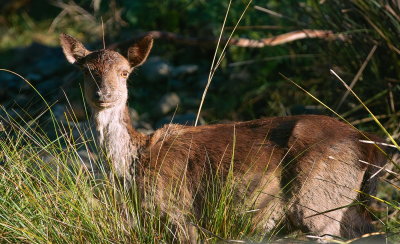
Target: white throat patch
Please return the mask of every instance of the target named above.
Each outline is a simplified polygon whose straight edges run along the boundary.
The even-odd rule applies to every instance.
[[[125,105],[123,104],[102,110],[93,111],[98,135],[98,141],[102,149],[112,164],[112,169],[117,176],[130,181],[132,180],[132,174],[131,170],[133,166],[134,160],[138,158],[138,148],[132,141],[124,119]]]

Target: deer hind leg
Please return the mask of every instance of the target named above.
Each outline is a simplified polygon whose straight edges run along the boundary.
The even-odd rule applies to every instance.
[[[170,219],[173,225],[175,239],[174,237],[174,242],[179,243],[187,243],[194,244],[198,243],[199,238],[198,231],[196,227],[197,226],[192,225],[190,220],[186,217],[182,217],[182,218],[175,219],[175,218]]]
[[[170,194],[170,190],[163,191],[162,195],[162,199],[163,200],[159,201],[161,210],[167,217],[172,225],[174,232],[175,238],[174,242],[179,243],[198,243],[198,234],[197,229],[191,222],[189,216],[192,216],[194,212],[192,204],[192,196],[186,187],[182,187],[179,194]]]
[[[287,234],[286,229],[282,229],[283,225],[286,221],[285,216],[285,210],[284,208],[285,204],[281,200],[277,198],[278,199],[270,200],[265,206],[261,206],[255,210],[259,212],[257,212],[252,220],[254,226],[258,229],[262,230],[265,235],[264,237],[265,241],[270,241],[270,238],[273,238]]]
[[[348,208],[345,210],[343,218],[344,225],[343,223],[341,230],[341,234],[350,238],[360,237],[362,235],[366,233],[371,233],[375,231],[375,229],[371,222],[371,219],[367,211],[360,206],[352,206]]]
[[[358,193],[354,190],[360,190],[363,177],[365,172],[359,168],[358,164],[354,162],[356,156],[347,154],[341,155],[335,154],[331,150],[327,150],[324,154],[316,155],[315,154],[308,158],[303,158],[299,168],[295,171],[300,172],[292,188],[292,200],[288,212],[291,223],[305,232],[310,232],[315,235],[322,236],[336,236],[346,238],[351,238],[359,236],[371,230],[371,224],[355,206],[348,207],[357,201]],[[301,168],[303,166],[307,167]]]
[[[261,189],[256,189],[254,194],[250,198],[247,209],[250,209],[252,213],[254,211],[255,214],[252,220],[255,227],[262,230],[267,236],[275,236],[277,231],[281,231],[279,227],[281,227],[285,221],[285,203],[281,194],[279,191],[279,180],[274,178],[272,180],[267,177],[268,181],[264,184],[263,182]]]

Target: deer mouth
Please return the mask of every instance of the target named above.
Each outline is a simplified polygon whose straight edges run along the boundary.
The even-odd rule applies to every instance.
[[[114,106],[117,102],[117,100],[113,101],[93,101],[92,104],[96,107],[100,109],[108,108]]]

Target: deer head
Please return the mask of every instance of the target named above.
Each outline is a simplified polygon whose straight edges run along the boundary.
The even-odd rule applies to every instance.
[[[146,36],[133,45],[128,49],[127,58],[114,51],[105,49],[94,51],[90,51],[85,48],[83,44],[74,38],[66,34],[60,34],[60,40],[63,51],[67,59],[70,63],[75,64],[84,72],[84,83],[85,97],[92,109],[103,110],[112,107],[120,106],[125,106],[128,96],[127,83],[127,79],[134,68],[144,63],[148,56],[153,44],[153,40],[151,36]]]

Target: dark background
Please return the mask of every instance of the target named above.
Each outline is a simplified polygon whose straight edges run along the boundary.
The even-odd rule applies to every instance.
[[[346,40],[305,39],[278,46],[258,48],[228,47],[225,57],[213,79],[202,112],[203,122],[212,123],[234,120],[247,120],[270,116],[310,113],[331,114],[326,109],[282,77],[280,72],[302,86],[359,128],[381,133],[369,115],[350,94],[341,107],[336,107],[346,90],[328,70],[333,69],[349,84],[359,70],[373,46],[378,47],[354,86],[354,91],[382,121],[387,131],[397,131],[399,79],[399,7],[396,1],[254,1],[251,4],[233,35],[257,40],[301,29],[317,29],[328,30],[346,35]],[[218,38],[229,1],[211,0],[153,0],[141,1],[115,0],[109,1],[93,0],[62,1],[2,0],[0,6],[0,66],[14,71],[27,78],[52,107],[62,111],[70,100],[79,115],[82,101],[80,82],[82,78],[77,70],[66,62],[59,47],[58,34],[64,32],[72,35],[86,44],[89,49],[98,49],[102,47],[102,19],[104,24],[106,46],[128,40],[142,33],[153,30],[168,31],[182,36],[203,39],[214,39]],[[135,118],[151,130],[158,127],[175,113],[181,123],[191,122],[196,114],[207,79],[216,45],[186,45],[170,40],[157,39],[147,64],[137,70],[130,78],[130,106],[134,108]],[[16,76],[5,72],[0,72],[0,103],[11,116],[30,116],[34,118],[45,110],[44,103],[27,83]],[[248,2],[233,0],[223,35],[228,37]],[[257,10],[255,6],[266,8],[280,14],[270,14]]]

